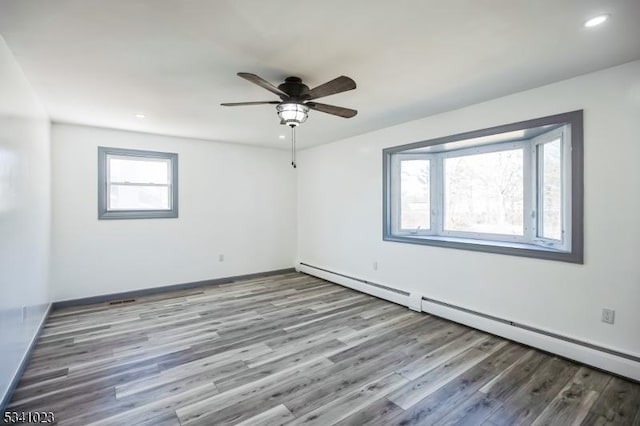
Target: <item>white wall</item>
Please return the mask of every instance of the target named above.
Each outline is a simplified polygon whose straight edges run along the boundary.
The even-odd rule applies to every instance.
[[[286,268],[294,266],[296,236],[296,175],[289,163],[287,152],[253,147],[72,125],[54,124],[52,128],[53,188],[53,224],[52,297],[58,301]],[[179,153],[179,218],[135,220],[97,220],[97,150],[98,146],[153,150]],[[220,253],[225,255],[224,262],[217,260]]]
[[[640,166],[640,60],[628,64],[450,112],[437,115],[303,151],[299,157],[298,210],[298,261],[385,285],[422,294],[431,298],[515,321],[631,354],[640,357]],[[585,265],[382,241],[382,148],[515,122],[584,108],[585,152]],[[616,309],[616,323],[612,326],[600,322],[601,307]],[[378,261],[379,269],[374,271],[371,264]]]
[[[49,302],[48,281],[50,246],[50,163],[49,120],[4,41],[0,36],[0,400],[3,398],[43,317]]]

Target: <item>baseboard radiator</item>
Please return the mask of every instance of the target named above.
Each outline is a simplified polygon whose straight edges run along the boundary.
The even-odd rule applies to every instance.
[[[402,305],[414,310],[434,315],[548,352],[573,360],[640,382],[640,356],[627,353],[524,324],[465,308],[417,294],[376,283],[306,263],[300,262],[297,267],[298,271]]]

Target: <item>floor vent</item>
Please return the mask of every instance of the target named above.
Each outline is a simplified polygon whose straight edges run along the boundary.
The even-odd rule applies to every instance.
[[[126,299],[124,300],[112,301],[107,304],[111,305],[116,305],[132,303],[136,301],[136,299]]]

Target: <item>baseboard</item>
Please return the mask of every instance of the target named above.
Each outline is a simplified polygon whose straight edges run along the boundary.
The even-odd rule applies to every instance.
[[[630,354],[524,324],[457,306],[444,302],[428,298],[422,297],[420,310],[461,324],[499,336],[604,370],[640,382],[640,357]],[[305,263],[299,263],[298,271],[311,275],[405,306],[415,309],[415,295],[384,285],[374,283],[342,273]]]
[[[57,301],[53,303],[53,310],[57,309],[74,306],[97,304],[118,300],[130,299],[162,293],[180,290],[185,290],[210,285],[218,285],[231,283],[236,281],[253,279],[295,272],[295,268],[287,268],[283,269],[219,278],[199,281],[165,286],[142,289],[125,292],[115,293],[61,301]]]
[[[49,303],[41,320],[23,355],[19,365],[5,393],[0,400],[0,413],[4,413],[19,382],[31,358],[31,355],[35,347],[45,324],[52,309],[52,304]]]
[[[342,285],[353,289],[362,292],[405,306],[409,306],[409,300],[410,294],[405,291],[353,277],[316,266],[305,263],[299,263],[298,267],[298,271]]]

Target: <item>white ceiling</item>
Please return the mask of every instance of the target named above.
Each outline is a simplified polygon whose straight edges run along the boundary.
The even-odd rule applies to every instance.
[[[54,121],[67,122],[206,139],[287,148],[287,142],[277,137],[289,133],[278,121],[274,105],[225,108],[218,105],[222,102],[277,100],[276,96],[234,75],[239,71],[255,73],[277,85],[288,75],[300,76],[311,88],[343,74],[356,80],[358,89],[318,100],[360,110],[355,118],[345,119],[311,111],[308,121],[299,128],[298,139],[301,147],[313,146],[512,93],[640,58],[640,0],[402,0],[390,1],[356,0],[291,1],[269,0],[0,0],[0,31]],[[611,13],[611,19],[601,27],[583,28],[584,20],[600,13]],[[135,112],[147,115],[145,120],[135,119]]]

